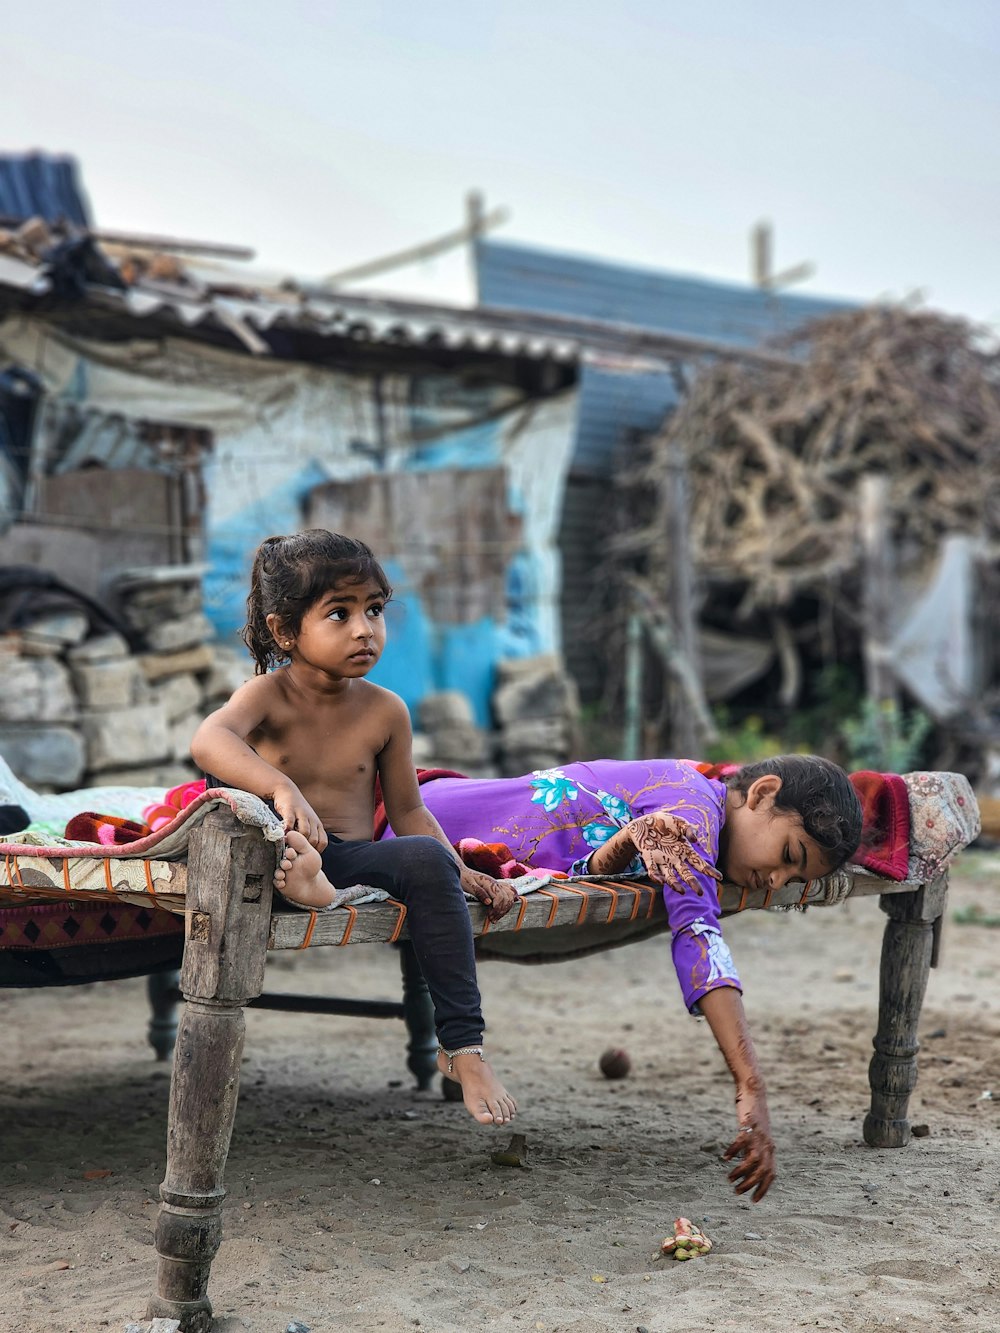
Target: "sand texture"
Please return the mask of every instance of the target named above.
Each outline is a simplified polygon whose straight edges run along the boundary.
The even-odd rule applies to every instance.
[[[293,1318],[319,1333],[342,1329],[450,1333],[484,1329],[556,1333],[702,1333],[707,1330],[995,1330],[999,1325],[1000,930],[954,920],[964,908],[1000,918],[1000,853],[967,854],[953,880],[942,966],[932,974],[920,1029],[919,1078],[910,1119],[930,1131],[901,1150],[869,1150],[861,1140],[883,918],[874,899],[806,913],[749,913],[726,924],[768,1083],[778,1146],[779,1181],[763,1204],[752,1206],[733,1194],[718,1153],[733,1135],[732,1086],[706,1025],[683,1014],[664,938],[576,961],[533,968],[489,962],[481,968],[492,1055],[523,1106],[514,1127],[527,1137],[528,1170],[494,1165],[489,1154],[509,1141],[511,1131],[479,1129],[458,1106],[411,1091],[400,1022],[249,1012],[241,1098],[228,1168],[224,1235],[210,1285],[220,1333],[282,1333]],[[146,1045],[145,982],[138,980],[67,989],[0,992],[3,1060],[0,1322],[2,1333],[91,1333],[142,1318],[156,1268],[152,1237],[164,1157],[168,1072]],[[398,994],[398,963],[388,948],[360,947],[280,957],[269,966],[269,989],[390,998]],[[660,1241],[678,1214],[695,1219],[716,1243],[711,1255],[684,1263],[658,1258]],[[617,1083],[600,1076],[597,1058],[609,1045],[628,1048],[633,1072]]]

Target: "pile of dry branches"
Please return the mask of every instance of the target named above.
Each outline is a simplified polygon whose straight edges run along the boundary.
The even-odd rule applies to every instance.
[[[707,577],[745,584],[744,610],[787,605],[798,592],[819,588],[854,571],[858,562],[857,493],[861,474],[882,471],[889,479],[888,527],[902,566],[921,561],[947,532],[974,533],[994,542],[1000,530],[1000,353],[987,348],[969,324],[937,314],[896,308],[870,308],[817,321],[783,344],[791,359],[787,366],[750,366],[729,361],[705,369],[652,448],[646,481],[661,475],[671,445],[683,444],[690,478],[692,545],[696,564]],[[647,537],[670,540],[652,524]]]

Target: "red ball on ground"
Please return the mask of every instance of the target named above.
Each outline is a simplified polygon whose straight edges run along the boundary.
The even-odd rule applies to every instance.
[[[603,1075],[609,1079],[620,1079],[625,1077],[629,1074],[631,1067],[631,1058],[623,1048],[609,1048],[602,1053],[599,1060],[599,1067]]]

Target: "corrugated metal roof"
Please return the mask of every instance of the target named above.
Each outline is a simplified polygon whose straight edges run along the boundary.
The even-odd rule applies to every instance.
[[[241,274],[238,296],[234,279],[219,283],[217,288],[195,279],[191,284],[143,281],[119,289],[89,283],[73,307],[82,314],[90,307],[136,319],[153,319],[181,330],[226,330],[254,354],[269,354],[272,350],[264,335],[272,331],[284,330],[362,344],[376,344],[413,349],[438,349],[575,365],[581,354],[579,339],[516,326],[505,314],[493,321],[473,310],[370,297],[253,287],[251,275]],[[57,284],[44,259],[23,253],[0,253],[0,290],[6,287],[23,302],[49,296]]]
[[[89,211],[78,177],[78,165],[72,157],[31,153],[0,155],[0,217],[6,222],[20,222],[32,217],[40,217],[51,223],[66,223],[83,228],[90,227]]]
[[[477,318],[475,313],[456,309],[452,318],[443,306],[430,313],[406,302],[335,295],[327,297],[263,294],[258,298],[237,297],[214,292],[170,293],[144,285],[113,293],[101,293],[101,300],[137,318],[159,317],[174,320],[186,327],[216,326],[227,329],[241,339],[252,352],[269,350],[260,335],[271,330],[285,329],[356,342],[414,348],[425,347],[573,363],[578,359],[579,349],[574,339],[547,337]]]
[[[477,244],[478,295],[482,304],[577,315],[746,346],[791,329],[809,319],[853,307],[849,302],[788,292],[771,292],[747,285],[728,283],[487,240]]]
[[[480,241],[476,250],[480,301],[485,305],[601,319],[739,347],[757,346],[769,337],[789,331],[811,319],[853,308],[850,303],[828,298],[764,291],[750,286],[725,283],[493,241]],[[619,372],[586,363],[582,372],[578,435],[572,466],[579,473],[608,474],[614,449],[634,431],[654,430],[677,399],[672,375],[660,372]]]

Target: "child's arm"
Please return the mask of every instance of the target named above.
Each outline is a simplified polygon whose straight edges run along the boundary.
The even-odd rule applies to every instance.
[[[506,914],[519,898],[510,885],[464,865],[438,821],[422,800],[412,758],[412,733],[408,711],[403,701],[392,695],[391,700],[391,737],[379,754],[378,761],[383,800],[389,823],[397,836],[431,836],[445,846],[458,865],[463,889],[472,894],[489,908],[489,921],[496,921]]]
[[[327,845],[327,837],[318,817],[294,783],[278,770],[257,755],[245,740],[268,716],[270,695],[273,687],[266,676],[253,678],[238,688],[228,702],[205,719],[197,730],[191,744],[192,756],[201,769],[225,782],[272,802],[287,831],[297,829],[320,851]]]
[[[699,1002],[701,1011],[705,1015],[736,1084],[736,1106],[740,1129],[736,1138],[724,1154],[726,1160],[740,1159],[728,1176],[735,1183],[737,1195],[753,1189],[752,1202],[759,1202],[767,1192],[775,1177],[774,1148],[764,1085],[739,991],[730,986],[722,986],[703,994]]]

